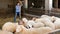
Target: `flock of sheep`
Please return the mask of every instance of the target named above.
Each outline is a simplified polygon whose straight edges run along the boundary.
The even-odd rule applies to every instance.
[[[60,18],[58,17],[45,15],[43,15],[39,18],[32,18],[31,20],[25,19],[27,18],[22,18],[22,20],[21,20],[17,23],[8,22],[6,23],[2,26],[2,30],[0,30],[0,34],[14,34],[12,33],[17,34],[48,34],[53,31],[60,29]]]

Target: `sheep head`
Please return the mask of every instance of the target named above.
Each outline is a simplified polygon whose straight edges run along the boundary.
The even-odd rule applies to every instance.
[[[26,18],[22,18],[22,21],[26,23],[27,23],[28,20]]]

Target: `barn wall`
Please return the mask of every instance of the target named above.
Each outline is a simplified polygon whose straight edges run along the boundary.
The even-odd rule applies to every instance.
[[[9,13],[13,13],[14,5],[14,1],[12,0],[0,0],[0,15],[4,14],[4,15]]]

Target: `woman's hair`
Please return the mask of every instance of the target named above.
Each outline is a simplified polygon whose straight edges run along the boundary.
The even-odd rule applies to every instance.
[[[22,5],[22,1],[19,1],[20,5]]]
[[[19,2],[20,5],[22,5],[22,2],[21,1],[17,1],[16,6]]]

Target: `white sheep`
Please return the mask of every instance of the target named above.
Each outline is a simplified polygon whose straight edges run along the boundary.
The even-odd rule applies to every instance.
[[[0,34],[14,34],[12,32],[4,31],[3,32],[1,29]]]
[[[51,16],[51,19],[53,22],[57,20],[58,19],[60,18],[53,16]]]
[[[54,30],[50,29],[52,28],[46,27],[34,28],[27,29],[23,26],[22,25],[18,25],[16,31],[16,33],[21,34],[46,34]]]
[[[32,27],[35,22],[36,21],[30,20],[25,24],[29,27],[27,28],[32,28]]]
[[[27,27],[27,22],[29,21],[25,18],[22,18],[22,22],[23,21],[25,26]]]
[[[26,24],[28,21],[26,18],[22,18],[22,22],[23,20]]]
[[[41,18],[47,17],[51,17],[47,15],[42,15]]]
[[[42,15],[41,18],[47,18],[53,22],[55,20],[53,20],[55,16],[54,16]]]
[[[60,18],[58,17],[52,16],[53,22],[54,20],[55,29],[60,29]]]
[[[15,24],[11,22],[9,22],[5,23],[2,27],[3,32],[4,31],[15,32],[16,28],[16,25]]]
[[[35,23],[33,24],[33,28],[37,28],[44,27],[44,24],[40,22],[39,23]]]
[[[40,22],[38,23],[37,23],[33,20],[28,20],[26,24],[26,27],[29,28],[37,28],[45,26],[44,25],[44,24]]]
[[[35,22],[40,22],[44,24],[44,25],[52,28],[52,29],[56,29],[55,28],[54,22],[53,24],[52,21],[47,18],[38,18],[40,19],[36,19]]]
[[[54,22],[56,29],[60,29],[60,17],[58,20],[57,18],[55,22]]]

